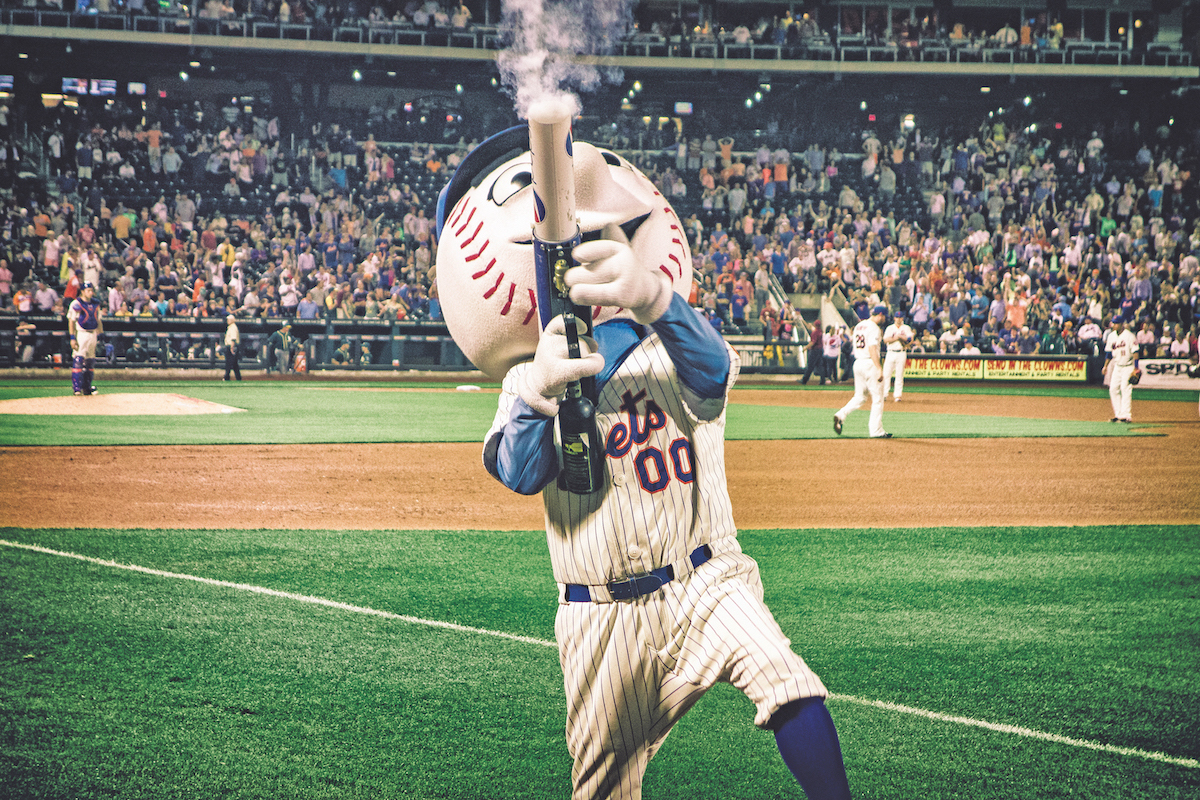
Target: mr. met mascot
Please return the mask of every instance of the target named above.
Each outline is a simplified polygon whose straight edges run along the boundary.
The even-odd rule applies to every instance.
[[[573,154],[575,212],[582,239],[563,278],[572,302],[592,310],[594,333],[577,323],[579,357],[571,357],[564,316],[551,316],[536,274],[532,225],[541,208],[534,195],[529,129],[514,128],[485,141],[465,159],[438,202],[437,284],[448,328],[465,355],[489,377],[503,382],[498,409],[483,450],[486,470],[516,493],[543,495],[550,557],[558,591],[556,630],[568,709],[566,729],[575,798],[639,798],[646,766],[674,724],[715,682],[731,682],[756,704],[756,725],[774,731],[783,758],[810,798],[850,797],[836,730],[824,703],[826,688],[788,641],[763,601],[758,566],[739,546],[726,484],[723,449],[726,401],[738,373],[738,356],[686,299],[694,280],[689,247],[675,212],[647,178],[620,155],[583,143],[567,143]],[[570,491],[557,481],[563,461],[556,419],[569,383],[592,379],[602,477],[593,492]]]

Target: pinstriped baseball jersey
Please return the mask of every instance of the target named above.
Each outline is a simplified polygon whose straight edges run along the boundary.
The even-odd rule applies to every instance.
[[[728,681],[755,703],[755,724],[765,727],[778,709],[803,698],[828,696],[824,685],[792,647],[764,603],[758,564],[738,546],[723,466],[724,404],[738,373],[737,355],[728,346],[729,374],[720,398],[688,404],[675,367],[658,335],[652,333],[632,348],[602,388],[597,405],[598,429],[606,450],[604,488],[582,497],[560,489],[553,482],[543,489],[550,554],[556,581],[590,586],[593,602],[568,602],[562,593],[555,627],[568,706],[566,737],[573,760],[573,798],[640,798],[643,772],[675,722],[714,684]],[[654,592],[626,601],[612,601],[603,584],[670,564],[676,565],[676,577]],[[509,418],[526,364],[510,369],[490,438]],[[693,571],[686,556],[706,543],[714,556]]]
[[[574,495],[552,484],[543,490],[550,555],[555,579],[560,583],[599,585],[683,560],[699,545],[736,536],[724,470],[724,411],[710,421],[701,421],[682,399],[677,373],[658,336],[653,334],[640,341],[605,385],[596,403],[599,437],[605,448],[605,483],[600,491],[587,495]],[[491,435],[508,420],[525,363],[510,370]],[[737,355],[726,345],[731,362],[727,386],[732,386],[737,376]]]

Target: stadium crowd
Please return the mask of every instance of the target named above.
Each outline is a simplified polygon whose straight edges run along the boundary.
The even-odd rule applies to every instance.
[[[1129,160],[1109,157],[1100,127],[1088,139],[1052,141],[992,118],[964,135],[863,131],[851,153],[813,143],[797,151],[759,141],[745,151],[721,131],[699,132],[658,150],[629,153],[672,202],[684,223],[698,271],[691,299],[725,333],[757,333],[792,348],[805,326],[791,303],[775,304],[770,289],[840,296],[860,315],[879,302],[908,317],[926,352],[1093,353],[1115,314],[1133,321],[1146,354],[1197,356],[1200,230],[1195,143],[1148,134]],[[149,122],[74,115],[45,130],[51,178],[49,191],[19,192],[10,171],[0,166],[0,314],[59,315],[86,282],[99,288],[111,316],[385,319],[439,320],[432,216],[438,190],[474,143],[383,145],[331,123],[314,123],[294,149],[281,135],[278,120],[230,107],[206,113],[197,105]],[[608,145],[628,145],[607,127]]]
[[[1145,355],[1195,356],[1200,306],[1200,241],[1194,145],[1156,146],[1144,140],[1128,163],[1109,158],[1098,130],[1085,141],[1053,143],[1026,130],[1009,131],[1002,121],[988,120],[964,140],[939,140],[914,131],[882,142],[872,130],[862,132],[861,151],[849,156],[814,145],[799,153],[760,145],[753,154],[735,157],[730,139],[696,138],[680,143],[674,159],[643,165],[678,207],[689,207],[689,194],[700,193],[699,207],[684,222],[701,272],[697,302],[722,331],[748,332],[755,320],[787,347],[796,312],[789,306],[771,307],[763,290],[772,278],[787,292],[843,294],[860,317],[879,302],[907,317],[920,337],[914,349],[953,354],[963,350],[1026,355],[1093,352],[1115,315],[1135,324]]]

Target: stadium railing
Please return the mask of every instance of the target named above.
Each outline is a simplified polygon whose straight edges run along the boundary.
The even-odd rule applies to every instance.
[[[1191,67],[1193,54],[1176,42],[1155,42],[1143,48],[1129,48],[1124,41],[1065,41],[1062,48],[997,46],[988,42],[936,38],[866,45],[862,37],[843,36],[834,41],[827,36],[795,44],[736,42],[731,33],[683,39],[636,32],[616,44],[614,55],[649,58],[850,61],[909,61],[1060,64]],[[144,15],[83,13],[62,10],[24,7],[0,9],[0,24],[11,29],[21,26],[138,33],[296,40],[359,44],[383,44],[499,51],[505,43],[497,26],[473,24],[467,28],[421,27],[406,21],[371,22],[366,19],[344,21],[336,25],[320,23],[281,23],[277,20],[249,16],[214,18],[165,13]]]
[[[355,364],[359,369],[440,371],[472,368],[441,322],[376,319],[349,320],[325,319],[239,318],[237,322],[241,336],[240,363],[246,368],[266,368],[274,356],[267,351],[267,340],[286,321],[291,323],[296,349],[305,352],[309,370],[336,368],[332,361],[333,353],[343,341],[350,342],[352,354],[357,358],[364,343],[372,350],[370,364]],[[97,356],[98,366],[161,368],[223,369],[223,339],[226,326],[222,318],[159,317],[106,317]],[[71,344],[63,317],[55,315],[0,316],[0,367],[53,368],[71,365]],[[134,340],[141,342],[146,360],[130,360]],[[35,329],[23,335],[18,333],[18,323],[31,323]]]

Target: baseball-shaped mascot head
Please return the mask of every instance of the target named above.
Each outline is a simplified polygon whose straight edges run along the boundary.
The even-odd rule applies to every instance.
[[[438,293],[449,332],[472,363],[493,379],[500,380],[512,366],[534,356],[541,330],[532,229],[535,211],[528,129],[518,126],[481,143],[462,163],[440,197],[438,211],[439,240],[436,267]],[[584,241],[601,237],[626,239],[639,263],[668,274],[676,292],[687,298],[693,281],[690,251],[678,217],[648,178],[625,159],[610,151],[577,141],[573,145],[576,215]],[[620,308],[593,308],[593,320],[597,325],[622,313]]]

